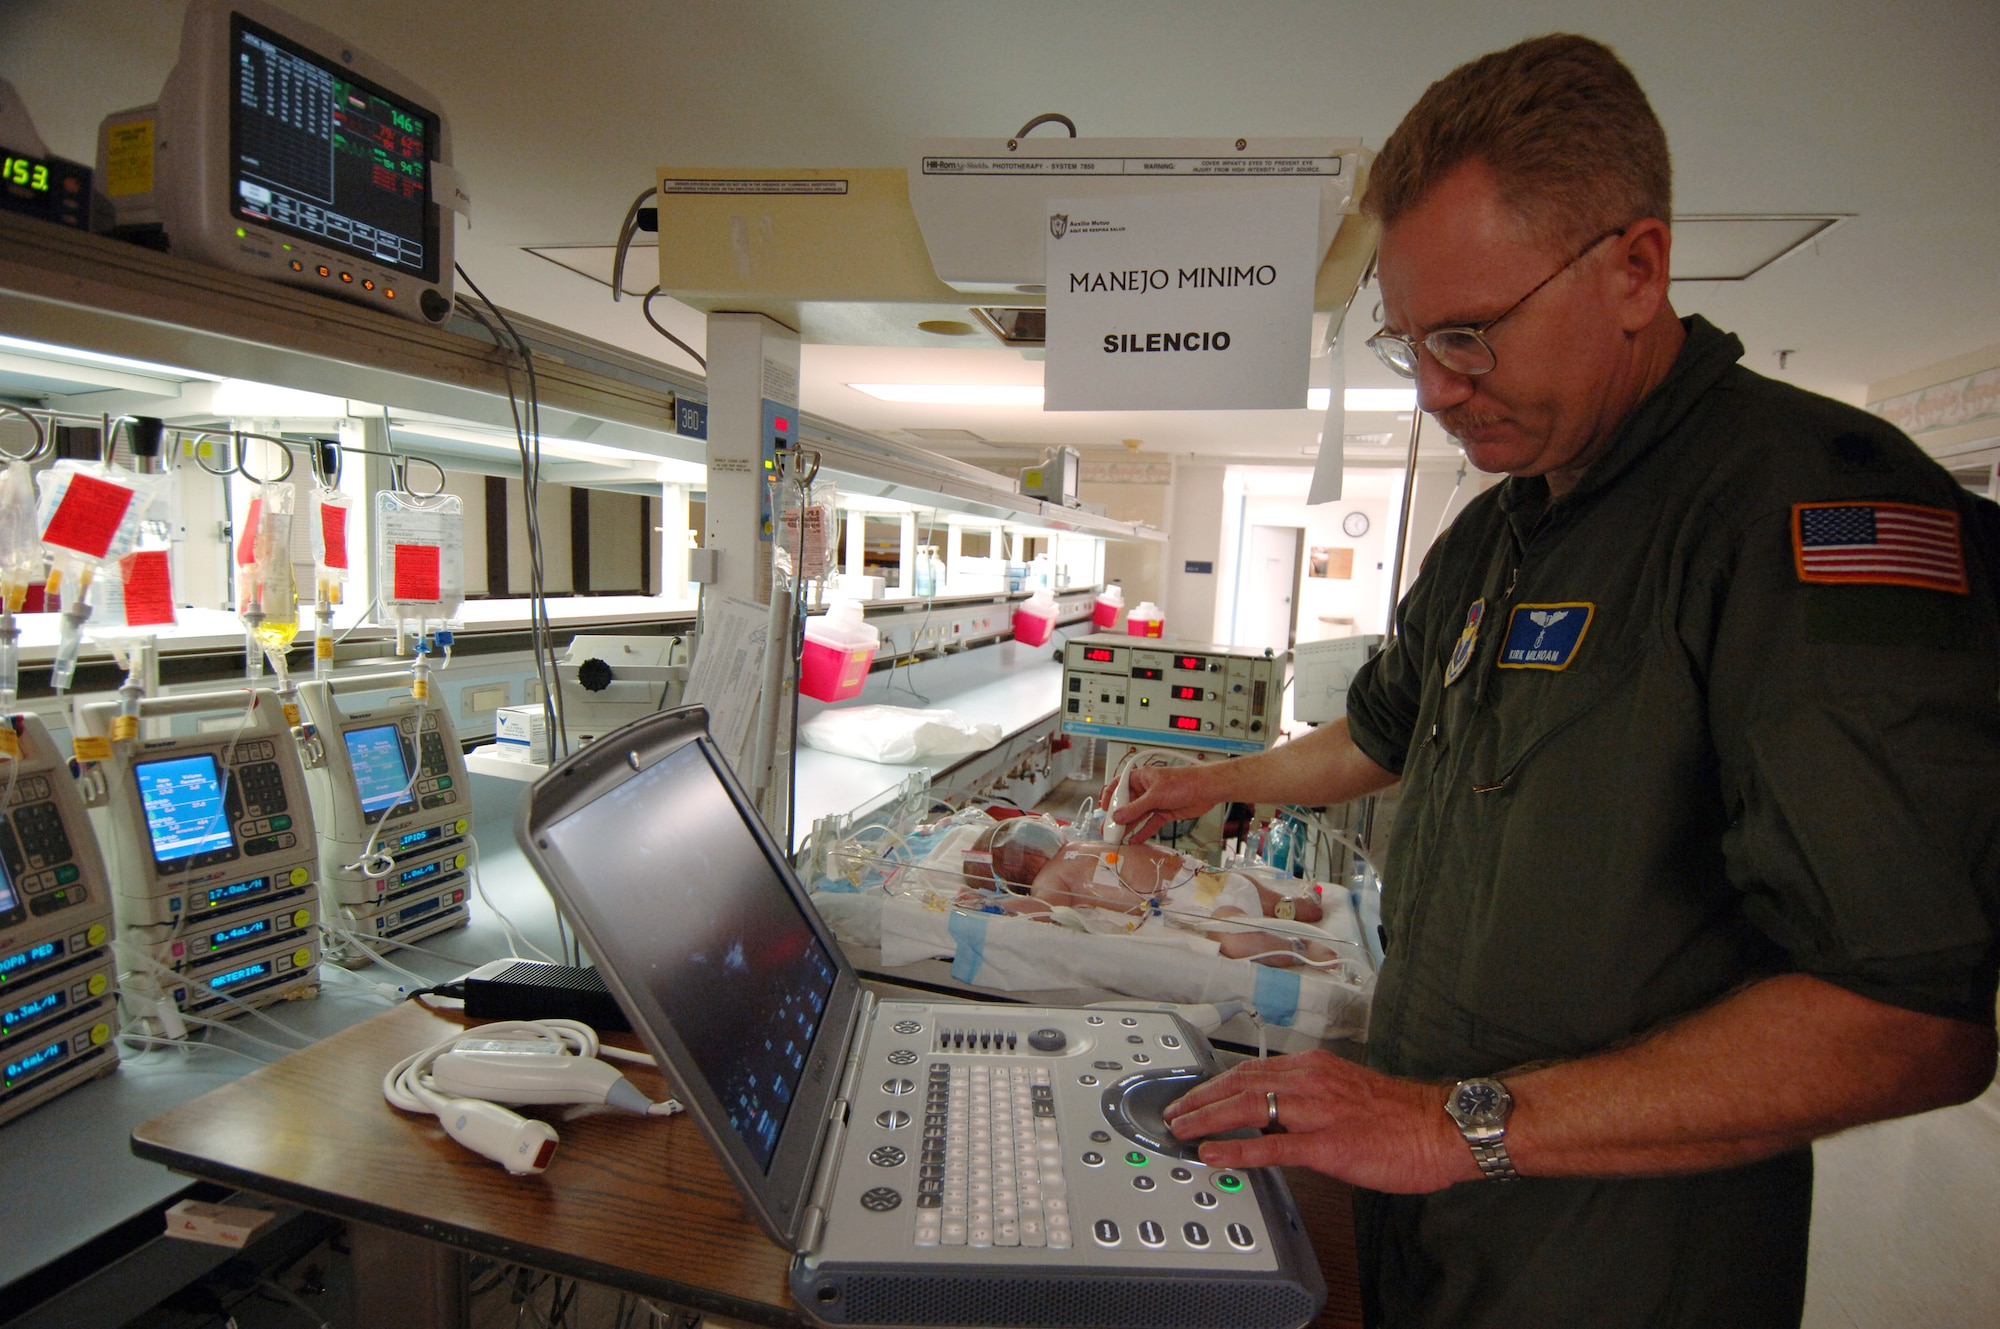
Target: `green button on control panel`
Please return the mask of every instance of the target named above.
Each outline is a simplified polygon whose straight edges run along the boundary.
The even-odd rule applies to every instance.
[[[1129,1152],[1124,1156],[1127,1163],[1136,1167],[1144,1167],[1148,1161],[1148,1156],[1142,1151],[1134,1150]]]

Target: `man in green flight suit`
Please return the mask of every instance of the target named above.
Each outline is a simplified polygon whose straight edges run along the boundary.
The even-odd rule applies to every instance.
[[[1311,1166],[1354,1183],[1364,1295],[1371,1323],[1437,1326],[1787,1324],[1802,1313],[1814,1139],[1858,1124],[1968,1100],[1993,1081],[2000,924],[2000,518],[1882,420],[1740,369],[1738,340],[1668,306],[1670,171],[1664,134],[1631,73],[1600,43],[1554,35],[1470,62],[1427,90],[1377,158],[1364,206],[1384,224],[1378,259],[1385,327],[1370,341],[1481,468],[1510,477],[1472,502],[1426,559],[1389,646],[1354,680],[1347,719],[1256,757],[1196,767],[1140,768],[1120,820],[1138,837],[1225,800],[1326,805],[1402,783],[1383,891],[1386,943],[1365,1068],[1321,1052],[1245,1064],[1186,1095],[1169,1113],[1182,1139],[1254,1126],[1263,1136],[1202,1144],[1208,1164]]]

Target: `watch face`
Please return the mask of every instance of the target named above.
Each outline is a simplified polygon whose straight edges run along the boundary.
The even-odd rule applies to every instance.
[[[1461,1125],[1478,1126],[1495,1126],[1504,1124],[1511,1105],[1511,1098],[1499,1083],[1489,1080],[1473,1080],[1462,1083],[1455,1088],[1451,1100],[1451,1114]]]
[[[1349,512],[1344,518],[1342,525],[1344,531],[1348,536],[1356,538],[1366,534],[1370,525],[1369,519],[1365,513],[1358,511]]]

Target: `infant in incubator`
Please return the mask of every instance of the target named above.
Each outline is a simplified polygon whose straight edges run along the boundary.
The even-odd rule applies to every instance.
[[[1338,957],[1316,929],[1294,928],[1291,923],[1317,924],[1323,916],[1317,888],[1299,882],[1304,894],[1283,895],[1244,871],[1214,869],[1195,858],[1156,844],[1114,844],[1092,841],[1065,841],[1056,826],[1039,817],[1005,821],[983,833],[964,860],[967,876],[990,877],[1005,893],[997,899],[981,891],[965,891],[956,904],[1057,922],[1057,909],[1081,910],[1087,926],[1093,912],[1116,917],[1112,930],[1132,932],[1164,925],[1205,935],[1225,956],[1281,966],[1331,963]],[[1266,918],[1279,921],[1271,929],[1228,920]]]

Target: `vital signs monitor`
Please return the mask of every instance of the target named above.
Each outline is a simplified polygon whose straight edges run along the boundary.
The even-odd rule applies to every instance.
[[[259,0],[192,0],[187,9],[179,56],[154,109],[151,197],[174,254],[304,287],[432,323],[443,323],[452,310],[453,228],[447,206],[454,198],[448,125],[437,98],[397,70],[336,35]],[[143,108],[115,116],[127,144],[146,122]],[[118,180],[106,179],[113,205],[119,205]]]

